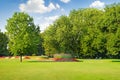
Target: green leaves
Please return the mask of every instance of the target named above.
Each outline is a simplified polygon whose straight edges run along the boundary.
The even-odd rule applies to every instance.
[[[97,9],[89,8],[76,10],[72,10],[68,16],[62,16],[54,22],[54,24],[48,27],[48,29],[43,33],[44,35],[44,46],[46,53],[70,53],[74,56],[88,58],[104,57],[102,58],[110,57],[107,55],[115,55],[120,54],[120,32],[120,5],[118,4],[112,4],[114,5],[107,6],[104,11],[99,10]]]
[[[28,14],[24,13],[14,13],[14,14],[11,19],[10,17],[7,22],[6,28],[8,37],[9,38],[9,42],[8,44],[10,52],[11,52],[16,55],[23,54],[30,52],[32,53],[36,53],[37,50],[36,50],[40,41],[40,35],[39,37],[40,31],[38,29],[40,28],[36,27],[34,23],[33,22],[33,18],[31,18]]]
[[[8,54],[7,47],[8,39],[5,33],[2,33],[0,30],[0,56],[7,56]]]

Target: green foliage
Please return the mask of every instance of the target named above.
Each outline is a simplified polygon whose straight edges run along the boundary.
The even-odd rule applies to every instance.
[[[41,55],[40,58],[44,59],[48,59],[48,56]]]
[[[43,40],[44,42],[42,35],[42,33],[40,33],[40,41],[38,47],[38,54],[36,55],[44,55],[45,53],[43,45]]]
[[[7,21],[6,29],[7,31],[7,35],[9,39],[8,47],[9,47],[10,52],[14,54],[15,55],[23,55],[27,53],[31,54],[36,53],[38,53],[35,51],[39,51],[36,49],[38,49],[38,45],[40,41],[40,37],[39,35],[40,31],[39,30],[39,26],[36,26],[33,21],[33,18],[28,15],[29,14],[19,12],[15,12],[11,19],[10,17]]]
[[[106,43],[107,53],[111,55],[115,55],[120,54],[120,50],[119,47],[120,47],[119,43],[120,45],[119,40],[120,28],[119,30],[120,26],[120,23],[119,25],[120,19],[120,4],[112,4],[114,5],[110,5],[105,8],[105,12],[103,18],[100,20],[102,20],[101,23],[101,27],[99,28],[101,28],[103,33],[105,33],[107,42]]]
[[[65,54],[61,53],[62,54],[54,54],[54,58],[71,58],[73,57],[69,54]]]
[[[54,22],[54,24],[49,26],[47,30],[43,33],[44,35],[44,41],[43,46],[44,44],[45,52],[46,54],[65,53],[69,53],[73,55],[73,56],[77,56],[79,58],[94,58],[99,57],[106,58],[111,56],[112,55],[119,55],[120,53],[120,31],[120,4],[115,4],[107,6],[104,10],[101,10],[90,8],[76,10],[72,10],[68,16],[62,16]]]
[[[9,55],[7,49],[8,38],[4,32],[3,34],[0,30],[0,56],[8,56]]]
[[[51,55],[49,54],[53,54],[57,52],[58,52],[57,49],[54,48],[59,48],[59,45],[56,40],[55,37],[56,32],[54,31],[56,31],[54,26],[50,25],[52,26],[48,27],[47,31],[46,29],[45,31],[42,35],[42,36],[44,40],[43,41],[43,45],[45,49],[45,53],[49,56]]]

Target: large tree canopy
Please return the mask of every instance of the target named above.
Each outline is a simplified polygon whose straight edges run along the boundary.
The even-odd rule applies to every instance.
[[[22,12],[15,12],[11,19],[10,17],[7,21],[6,29],[7,31],[7,35],[9,39],[8,47],[11,53],[15,54],[16,55],[21,55],[21,56],[27,53],[36,53],[37,50],[38,52],[37,48],[38,50],[37,46],[38,47],[40,40],[40,38],[39,33],[40,35],[39,27],[34,24],[33,20],[34,19],[27,14]]]
[[[43,40],[44,39],[43,45],[44,45],[45,50],[46,54],[49,53],[53,53],[51,54],[58,53],[69,53],[80,58],[80,57],[85,58],[93,58],[100,57],[105,58],[113,56],[114,58],[114,55],[119,56],[120,56],[120,4],[115,4],[107,6],[104,10],[100,10],[92,8],[87,8],[76,10],[72,10],[68,16],[62,16],[54,22],[54,24],[49,26],[46,31],[42,34],[44,34]]]

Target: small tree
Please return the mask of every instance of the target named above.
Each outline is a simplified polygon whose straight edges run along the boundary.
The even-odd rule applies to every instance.
[[[36,27],[33,21],[33,18],[28,15],[28,14],[21,12],[17,12],[11,17],[13,18],[9,18],[7,21],[7,23],[6,27],[7,33],[9,40],[8,46],[10,51],[11,52],[15,55],[19,55],[20,56],[20,60],[22,63],[22,55],[24,55],[24,54],[29,52],[33,53],[37,53],[36,52],[38,48],[37,48],[40,41],[39,34],[40,33],[39,28],[37,25]]]

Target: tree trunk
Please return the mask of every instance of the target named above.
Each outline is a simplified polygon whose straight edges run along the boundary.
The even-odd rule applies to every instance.
[[[20,62],[22,62],[22,55],[20,55]]]

